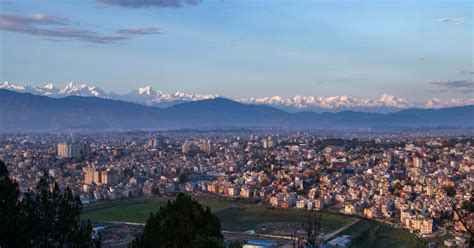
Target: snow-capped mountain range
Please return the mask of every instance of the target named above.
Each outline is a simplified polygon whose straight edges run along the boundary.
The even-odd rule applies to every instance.
[[[445,101],[436,98],[430,99],[424,103],[420,104],[409,103],[405,99],[396,97],[388,94],[384,94],[376,100],[368,99],[359,99],[346,96],[319,97],[313,96],[296,96],[292,98],[285,98],[278,96],[260,98],[238,99],[233,99],[245,103],[262,104],[269,105],[287,110],[337,111],[342,110],[361,110],[377,112],[387,112],[414,107],[421,108],[441,108],[470,105],[474,105],[474,98],[470,99],[462,99],[456,98]],[[52,97],[57,98],[74,95],[81,96],[90,96],[132,102],[147,105],[160,106],[164,107],[173,105],[178,103],[217,98],[217,94],[202,95],[198,94],[189,94],[178,91],[172,94],[153,89],[151,86],[139,88],[127,94],[120,95],[112,92],[107,92],[97,87],[91,87],[85,84],[78,84],[74,82],[69,83],[63,88],[57,88],[52,84],[48,84],[43,87],[28,85],[18,85],[7,82],[0,84],[0,89],[5,89],[19,92]]]
[[[286,99],[279,96],[262,98],[252,98],[244,101],[248,102],[260,104],[291,106],[302,109],[307,108],[320,108],[324,109],[345,108],[371,108],[378,107],[401,108],[407,108],[411,106],[405,99],[386,94],[383,94],[378,100],[366,99],[357,99],[346,96],[319,97],[311,96],[296,96],[290,99]]]
[[[118,99],[126,101],[148,105],[156,105],[161,106],[172,105],[180,102],[184,102],[216,98],[219,95],[209,95],[189,94],[178,91],[173,94],[165,93],[159,90],[155,90],[150,86],[145,86],[147,87],[140,88],[122,96],[118,97]]]
[[[27,85],[16,85],[9,82],[5,82],[0,85],[0,89],[5,89],[23,93],[28,93],[58,98],[62,97],[75,95],[76,96],[90,96],[132,102],[147,105],[158,105],[167,104],[200,100],[216,98],[219,95],[210,95],[188,94],[179,91],[173,94],[165,93],[158,90],[154,90],[150,85],[133,91],[127,94],[121,95],[111,92],[107,92],[97,87],[91,87],[86,84],[78,84],[72,81],[63,88],[57,88],[51,83],[42,87]]]

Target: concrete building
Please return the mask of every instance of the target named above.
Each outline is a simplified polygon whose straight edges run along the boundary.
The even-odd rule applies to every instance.
[[[101,183],[103,184],[110,185],[114,185],[118,184],[118,175],[116,171],[114,170],[109,170],[111,169],[104,171],[101,172]]]
[[[252,239],[250,240],[249,240],[241,247],[246,248],[270,248],[277,247],[277,242],[272,240],[258,240]]]
[[[186,154],[192,152],[190,151],[194,151],[195,145],[193,143],[186,141],[182,146],[182,153]]]
[[[90,185],[94,183],[97,184],[102,183],[101,171],[99,170],[95,167],[85,167],[83,168],[84,178],[84,184],[86,185]]]
[[[205,141],[200,143],[199,148],[202,152],[204,152],[208,154],[210,154],[214,152],[214,147],[213,143],[209,140],[207,140]]]
[[[272,143],[274,143],[272,138],[270,137],[266,138],[268,139],[262,139],[262,142],[261,140],[263,147],[263,148],[268,149],[266,148],[271,148],[275,145]]]
[[[73,158],[88,157],[90,148],[89,148],[88,144],[85,143],[81,144],[68,143],[62,142],[57,145],[57,152],[59,157],[64,158]]]

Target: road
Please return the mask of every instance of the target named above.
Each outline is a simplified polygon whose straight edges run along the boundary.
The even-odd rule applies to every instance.
[[[331,233],[328,234],[324,236],[324,241],[327,241],[338,235],[338,234],[342,232],[353,225],[360,221],[358,218],[354,220],[354,221],[347,224]]]
[[[276,239],[283,240],[292,240],[296,238],[294,237],[284,235],[264,234],[259,233],[251,234],[243,232],[228,231],[224,230],[223,229],[222,234],[231,236],[248,237],[260,237]],[[358,218],[353,221],[334,231],[326,235],[324,235],[323,240],[327,241],[331,239],[348,228],[357,223],[360,219],[359,220]],[[101,221],[101,223],[112,224],[121,224],[130,225],[141,226],[145,226],[145,224],[143,223],[128,222],[110,221]]]

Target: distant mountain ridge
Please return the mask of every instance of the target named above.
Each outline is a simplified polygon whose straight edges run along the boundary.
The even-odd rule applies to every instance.
[[[121,95],[111,92],[107,92],[97,87],[91,87],[86,84],[78,84],[72,81],[63,88],[57,88],[52,84],[48,84],[44,87],[40,87],[28,85],[23,86],[21,85],[16,85],[9,82],[5,82],[0,85],[0,89],[10,90],[22,93],[30,93],[36,95],[46,96],[58,98],[68,96],[91,96],[108,99],[120,100],[152,106],[168,106],[184,102],[208,99],[216,98],[219,95],[209,95],[189,94],[178,91],[173,94],[169,94],[158,90],[154,90],[150,85],[133,91],[127,94]]]
[[[98,130],[129,129],[164,129],[187,128],[240,127],[293,128],[339,130],[352,129],[421,128],[436,128],[440,127],[455,128],[474,128],[474,106],[468,106],[439,109],[409,109],[387,114],[347,111],[332,113],[327,112],[323,113],[305,112],[290,113],[270,106],[246,104],[223,98],[217,98],[193,101],[163,108],[110,99],[94,97],[68,96],[63,98],[54,98],[0,89],[0,131],[13,130],[54,130],[75,129]]]
[[[455,98],[445,101],[436,98],[430,99],[422,104],[412,104],[401,98],[388,94],[384,94],[376,100],[368,99],[358,99],[347,96],[317,97],[315,96],[296,96],[292,98],[285,98],[278,96],[258,98],[240,99],[235,100],[244,103],[248,103],[272,106],[286,111],[293,112],[305,110],[317,112],[335,112],[346,110],[387,113],[409,108],[424,108],[429,109],[446,108],[458,106],[474,105],[474,99],[461,99]],[[136,89],[129,93],[121,95],[111,92],[107,92],[97,87],[91,87],[85,84],[70,83],[63,88],[57,88],[52,84],[48,84],[44,87],[40,87],[28,85],[18,85],[6,82],[0,85],[0,89],[4,89],[11,90],[22,93],[27,93],[58,98],[72,95],[81,96],[92,96],[102,98],[126,101],[151,106],[166,107],[181,103],[209,99],[213,99],[220,96],[216,94],[190,94],[179,91],[171,94],[156,90],[149,86]]]

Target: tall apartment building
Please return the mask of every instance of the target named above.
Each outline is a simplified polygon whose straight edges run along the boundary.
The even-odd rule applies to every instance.
[[[423,160],[421,158],[417,157],[413,157],[413,165],[414,167],[419,168],[423,166]]]
[[[102,171],[95,167],[84,167],[83,170],[85,178],[84,179],[84,184],[89,185],[93,184],[93,183],[97,184],[114,185],[118,184],[119,178],[117,171],[109,169],[105,171]]]
[[[103,171],[101,173],[101,183],[103,184],[110,185],[114,185],[118,184],[118,175],[116,171],[108,169],[109,170]]]
[[[102,173],[99,169],[95,169],[94,171],[93,178],[93,182],[97,184],[103,183],[102,182]]]
[[[150,139],[149,139],[147,143],[149,149],[150,148],[159,148],[164,146],[164,140],[161,138],[152,138]]]
[[[96,184],[101,183],[101,177],[100,173],[102,173],[95,167],[83,167],[84,179],[84,184],[89,185],[96,183]]]
[[[89,149],[90,151],[88,144],[84,143],[82,144],[68,143],[62,142],[57,145],[58,155],[59,157],[64,158],[76,158],[85,157],[89,156]]]
[[[264,148],[272,148],[274,146],[273,141],[274,140],[270,137],[266,138],[268,139],[262,139],[262,142],[261,140],[263,147]]]
[[[201,142],[199,146],[199,148],[200,150],[209,154],[213,153],[214,151],[214,147],[213,143],[209,140],[206,141],[202,142]]]
[[[193,143],[186,141],[182,146],[182,153],[186,154],[192,151],[194,151],[194,149],[195,145]]]

